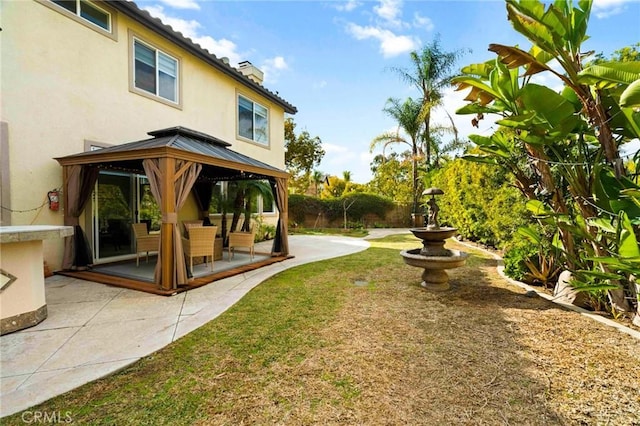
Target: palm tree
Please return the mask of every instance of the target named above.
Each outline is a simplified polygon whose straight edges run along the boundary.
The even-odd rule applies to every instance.
[[[352,186],[351,181],[351,172],[349,171],[343,171],[343,180],[345,184],[345,187],[343,195],[348,193],[349,192],[350,192]]]
[[[458,50],[449,53],[442,50],[439,37],[436,37],[433,42],[423,47],[421,52],[411,51],[410,56],[412,65],[411,69],[391,68],[400,75],[401,79],[416,87],[422,95],[422,108],[420,114],[420,120],[424,123],[423,143],[426,153],[426,165],[428,170],[431,163],[431,153],[432,147],[430,122],[431,118],[431,111],[442,104],[443,90],[451,85],[450,80],[454,76],[451,72],[457,60],[464,51]]]
[[[240,214],[244,212],[244,221],[240,230],[246,232],[250,232],[251,213],[254,201],[258,196],[262,196],[263,200],[268,203],[273,201],[273,195],[271,187],[268,182],[260,180],[246,180],[235,182],[232,189],[228,193],[234,194],[233,213],[232,222],[230,228],[233,233],[236,228],[240,218]]]
[[[314,183],[315,189],[315,196],[319,198],[320,190],[320,185],[324,182],[325,178],[325,176],[321,171],[317,170],[315,170],[312,175],[312,182]]]
[[[422,127],[421,116],[422,106],[422,102],[409,97],[403,102],[395,98],[389,98],[383,111],[393,118],[398,124],[396,132],[388,132],[375,137],[370,146],[371,153],[378,145],[383,145],[383,156],[387,146],[391,144],[400,143],[408,145],[411,149],[412,167],[413,212],[417,214],[419,197],[418,190],[418,159],[424,154],[420,145],[420,135]]]

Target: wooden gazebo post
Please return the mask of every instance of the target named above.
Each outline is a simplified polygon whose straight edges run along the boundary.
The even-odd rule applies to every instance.
[[[162,252],[161,261],[161,285],[162,289],[167,290],[173,289],[176,285],[173,281],[175,276],[174,248],[174,238],[176,238],[173,232],[175,223],[177,223],[177,213],[175,210],[175,158],[167,157],[160,157],[159,162],[162,178],[162,185],[163,191],[161,207],[162,218],[161,229],[161,248]]]

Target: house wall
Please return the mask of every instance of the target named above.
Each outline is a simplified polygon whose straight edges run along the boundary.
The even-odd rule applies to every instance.
[[[62,169],[53,158],[85,151],[85,141],[115,145],[147,138],[147,131],[176,126],[183,126],[215,136],[232,144],[231,149],[279,168],[284,169],[284,109],[246,87],[120,13],[110,9],[114,17],[114,36],[109,37],[75,21],[38,0],[2,2],[0,42],[2,47],[0,83],[2,88],[1,111],[3,156],[9,155],[10,169],[2,175],[2,200],[13,212],[2,215],[2,225],[63,224],[63,211],[53,212],[45,206],[47,192],[62,185]],[[180,60],[180,106],[172,106],[130,91],[132,38],[133,34]],[[236,138],[237,106],[237,92],[269,108],[269,148]],[[44,249],[45,259],[54,270],[60,267],[62,256],[62,241],[46,241]],[[87,223],[86,213],[80,220],[81,224]]]

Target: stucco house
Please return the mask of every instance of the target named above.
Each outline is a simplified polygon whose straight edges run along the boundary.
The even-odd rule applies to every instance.
[[[131,257],[134,253],[130,224],[147,221],[164,230],[163,245],[167,249],[174,241],[168,228],[184,220],[200,217],[201,207],[191,192],[178,211],[168,211],[153,198],[143,160],[149,159],[170,158],[171,164],[199,164],[204,172],[196,174],[197,179],[212,183],[215,192],[223,191],[228,180],[253,178],[284,182],[284,122],[286,114],[296,114],[296,107],[262,85],[262,72],[247,61],[235,68],[224,58],[218,58],[128,1],[58,0],[3,1],[0,6],[1,88],[0,146],[1,225],[78,224],[85,233],[96,263]],[[85,174],[95,173],[95,181],[89,180],[91,193],[79,215],[71,214],[70,198],[73,167]],[[44,257],[50,268],[56,270],[63,267],[65,243],[54,240],[45,242]],[[279,211],[277,203],[262,203],[258,201],[256,212],[275,222]],[[189,139],[191,145],[181,151],[162,140],[171,137]],[[143,144],[125,145],[133,141],[153,141],[155,151]],[[131,146],[138,151],[119,152],[117,146]],[[119,241],[114,236],[116,231],[125,234]]]

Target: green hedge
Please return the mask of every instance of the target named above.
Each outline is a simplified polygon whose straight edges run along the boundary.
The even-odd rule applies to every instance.
[[[374,194],[362,193],[351,193],[338,198],[328,198],[324,199],[298,194],[289,194],[289,216],[291,220],[299,223],[303,223],[307,215],[316,215],[321,212],[328,220],[335,220],[343,217],[344,206],[350,206],[347,211],[347,219],[350,221],[360,221],[368,214],[373,214],[382,219],[386,216],[387,212],[391,211],[395,206],[392,200]]]
[[[498,168],[490,165],[476,163],[461,159],[456,159],[444,165],[431,176],[431,185],[440,188],[444,191],[444,195],[437,199],[440,207],[439,223],[458,228],[459,234],[464,238],[490,246],[503,248],[513,240],[516,229],[529,223],[529,215],[525,208],[525,199],[517,189],[512,185],[508,176]]]
[[[288,205],[289,219],[299,223],[303,223],[306,215],[316,215],[320,212],[325,213],[326,209],[321,199],[300,194],[289,194]]]

